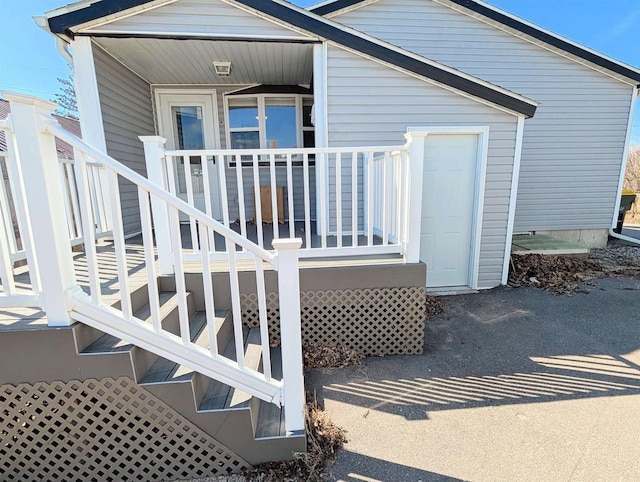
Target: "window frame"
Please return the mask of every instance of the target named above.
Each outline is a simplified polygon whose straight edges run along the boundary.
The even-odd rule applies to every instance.
[[[259,131],[260,150],[268,150],[266,130],[266,99],[271,98],[293,98],[295,102],[296,122],[296,148],[302,148],[304,144],[304,132],[315,131],[315,126],[304,126],[303,117],[303,100],[309,99],[313,102],[313,94],[288,93],[284,92],[281,93],[224,94],[223,98],[225,125],[226,144],[228,149],[232,149],[231,136],[233,132]],[[233,128],[230,125],[230,117],[229,112],[230,102],[236,99],[254,99],[257,101],[258,113],[258,129],[253,127],[249,128],[245,127]],[[252,162],[242,163],[244,168],[252,165]],[[229,167],[235,166],[235,161],[229,161]]]

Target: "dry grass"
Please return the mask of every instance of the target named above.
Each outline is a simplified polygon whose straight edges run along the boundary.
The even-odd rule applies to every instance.
[[[247,480],[265,482],[299,482],[303,481],[318,482],[323,481],[322,474],[328,464],[347,440],[345,432],[331,421],[326,413],[318,403],[314,395],[307,391],[307,409],[306,420],[307,442],[307,453],[294,454],[294,460],[283,462],[272,462],[259,465],[243,474]]]
[[[335,344],[327,344],[303,342],[303,351],[304,367],[308,369],[320,368],[323,369],[337,369],[349,366],[358,366],[365,357],[363,354],[351,349]]]
[[[511,266],[509,278],[509,283],[513,286],[530,286],[551,291],[557,294],[570,294],[575,291],[579,283],[599,276],[600,267],[591,260],[568,256],[546,256],[534,254],[527,255],[513,255],[511,259]]]

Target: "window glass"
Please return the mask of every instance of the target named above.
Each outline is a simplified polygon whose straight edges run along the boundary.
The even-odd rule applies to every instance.
[[[198,106],[172,106],[171,110],[172,120],[174,124],[174,138],[175,144],[178,149],[204,149],[204,141],[203,124],[202,107]]]
[[[278,97],[276,98],[265,98],[266,128],[266,147],[270,149],[279,148],[297,148],[296,110],[295,103],[295,98]]]
[[[257,99],[237,99],[229,102],[229,118],[230,128],[258,128],[259,123],[258,112]]]
[[[242,131],[240,132],[231,132],[231,149],[260,149],[259,131]]]
[[[303,147],[306,148],[311,148],[315,147],[315,135],[314,131],[304,131],[303,134]]]

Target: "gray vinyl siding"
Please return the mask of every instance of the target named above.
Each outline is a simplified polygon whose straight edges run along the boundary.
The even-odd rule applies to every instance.
[[[561,229],[590,229],[611,227],[633,88],[627,84],[481,21],[430,0],[382,0],[338,16],[333,19],[401,47],[514,91],[541,103],[534,117],[526,121],[515,224],[515,232]]]
[[[152,103],[149,84],[99,48],[94,45],[94,60],[108,156],[109,155],[142,175],[146,176],[146,171],[143,145],[137,137],[143,135],[153,135],[155,131]],[[120,191],[123,221],[125,234],[137,233],[141,230],[137,188],[120,177]]]
[[[175,35],[198,35],[247,38],[254,37],[285,37],[305,39],[309,37],[286,28],[218,0],[180,0],[180,1],[156,8],[140,14],[120,19],[108,24],[87,29],[92,32],[120,34],[137,33],[151,33]]]
[[[328,134],[330,146],[400,145],[404,143],[404,135],[408,126],[489,126],[490,132],[480,255],[479,286],[485,288],[500,285],[506,241],[507,222],[516,136],[517,120],[515,116],[416,78],[334,46],[328,48]]]

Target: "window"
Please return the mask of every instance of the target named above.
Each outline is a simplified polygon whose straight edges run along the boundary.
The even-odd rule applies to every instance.
[[[226,97],[228,128],[228,145],[233,149],[283,149],[315,146],[315,135],[311,117],[313,102],[313,97],[308,94],[277,94],[230,95]]]

